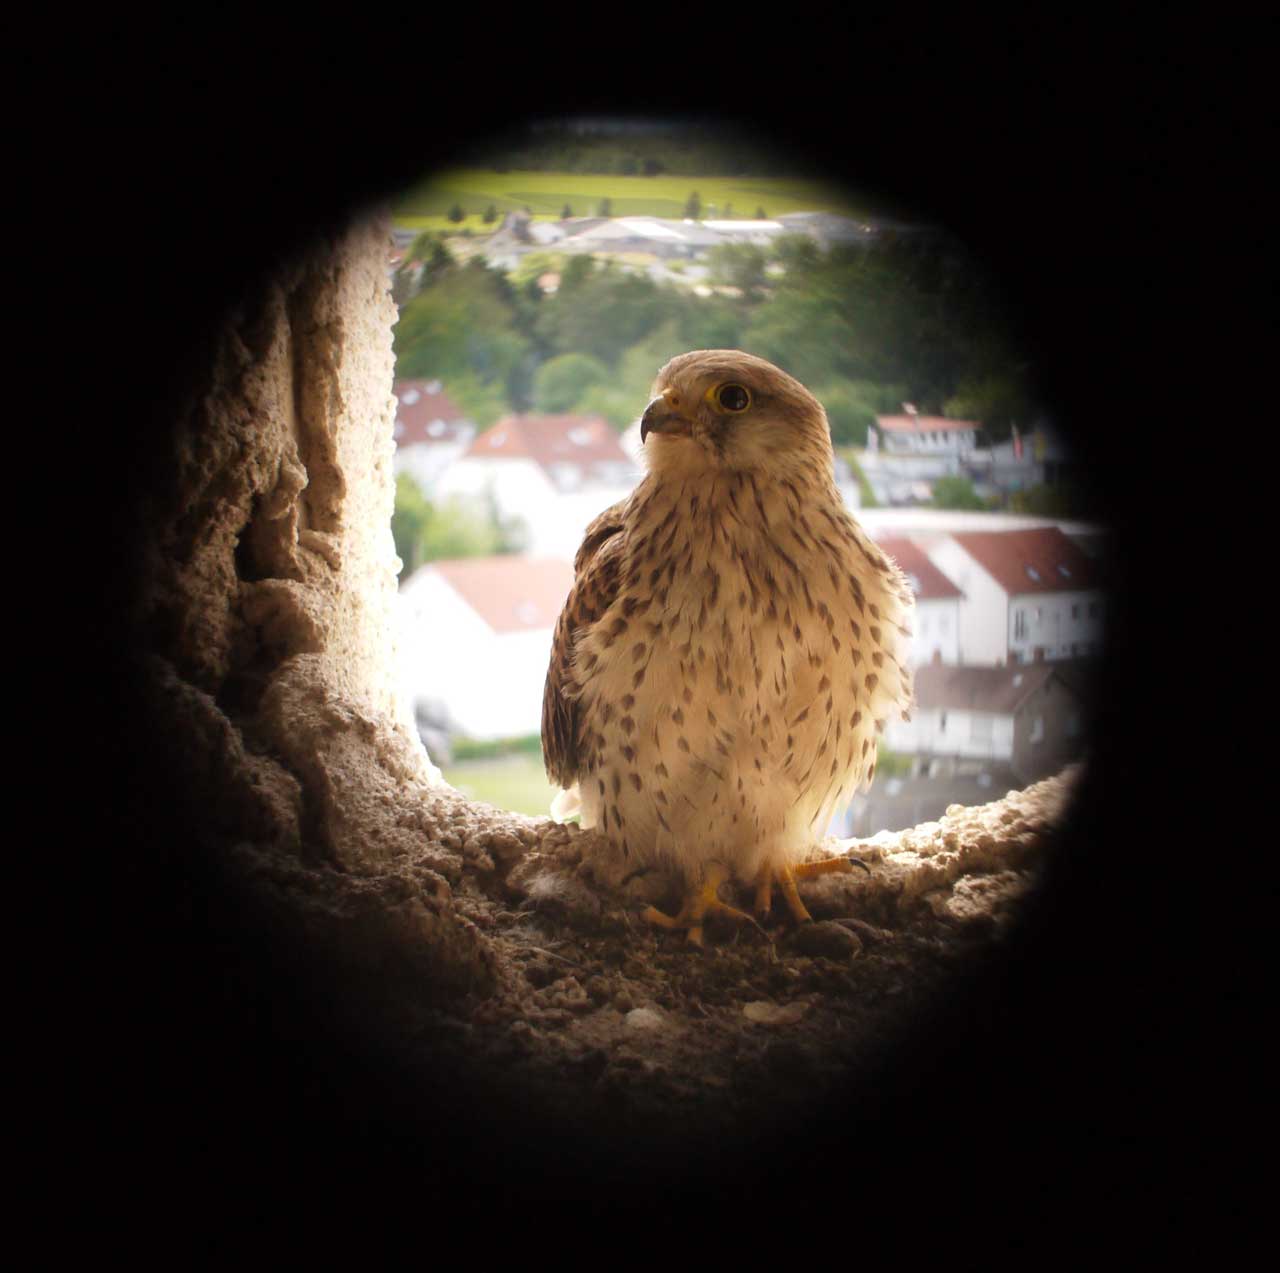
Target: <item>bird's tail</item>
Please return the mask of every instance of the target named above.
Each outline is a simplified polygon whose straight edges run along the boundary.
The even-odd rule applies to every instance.
[[[555,821],[561,823],[572,821],[581,817],[581,798],[578,784],[574,783],[570,788],[559,790],[552,801],[550,810],[551,818]]]

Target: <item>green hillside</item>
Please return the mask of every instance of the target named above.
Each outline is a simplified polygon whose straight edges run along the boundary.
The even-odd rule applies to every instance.
[[[681,175],[633,176],[525,171],[500,172],[468,167],[434,173],[404,193],[392,206],[396,225],[417,229],[461,228],[446,217],[456,205],[467,215],[463,225],[476,231],[493,229],[481,220],[486,209],[493,206],[500,216],[509,210],[527,207],[539,219],[558,219],[567,204],[576,216],[595,215],[602,198],[610,199],[612,215],[650,215],[668,218],[681,217],[690,194],[697,191],[705,218],[720,217],[728,206],[736,218],[752,218],[761,207],[768,217],[803,211],[828,211],[857,216],[865,212],[853,194],[823,182],[790,178],[738,177],[693,177]]]

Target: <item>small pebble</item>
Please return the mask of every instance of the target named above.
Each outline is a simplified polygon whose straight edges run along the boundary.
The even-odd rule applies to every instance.
[[[848,928],[833,920],[804,924],[797,929],[792,940],[795,949],[807,955],[847,961],[860,953],[862,946],[860,938]]]
[[[652,1030],[660,1028],[663,1024],[663,1016],[653,1009],[645,1008],[635,1008],[626,1014],[625,1024],[628,1029],[637,1030]]]
[[[752,1022],[768,1025],[788,1025],[797,1023],[808,1011],[808,1003],[796,1002],[786,1005],[778,1005],[768,1001],[754,1001],[743,1005],[743,1015]]]

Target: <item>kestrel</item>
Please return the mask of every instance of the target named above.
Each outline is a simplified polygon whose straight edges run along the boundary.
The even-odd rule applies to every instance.
[[[754,883],[756,914],[767,917],[776,883],[796,921],[809,920],[794,881],[830,869],[851,869],[847,858],[802,864],[832,817],[875,773],[877,735],[892,714],[907,715],[912,698],[907,656],[914,599],[905,578],[848,513],[836,488],[829,426],[822,406],[802,384],[761,358],[733,350],[686,352],[661,368],[640,425],[648,472],[630,496],[593,520],[575,557],[575,582],[556,627],[543,704],[542,738],[548,776],[565,790],[559,810],[579,809],[583,828],[595,828],[637,864],[677,871],[685,878],[686,901],[676,917],[649,907],[645,917],[701,942],[703,919],[712,910],[750,919],[718,898],[718,885],[731,878]]]

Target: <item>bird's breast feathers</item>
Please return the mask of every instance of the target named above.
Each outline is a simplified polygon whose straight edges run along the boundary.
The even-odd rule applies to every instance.
[[[744,875],[766,858],[800,854],[825,830],[826,820],[874,774],[877,729],[911,705],[907,658],[913,599],[904,577],[846,513],[831,482],[821,477],[809,484],[740,472],[724,472],[671,487],[646,479],[623,508],[617,590],[606,610],[575,634],[569,692],[577,702],[577,751],[584,826],[597,826],[630,851],[686,868],[710,856],[731,860]]]

